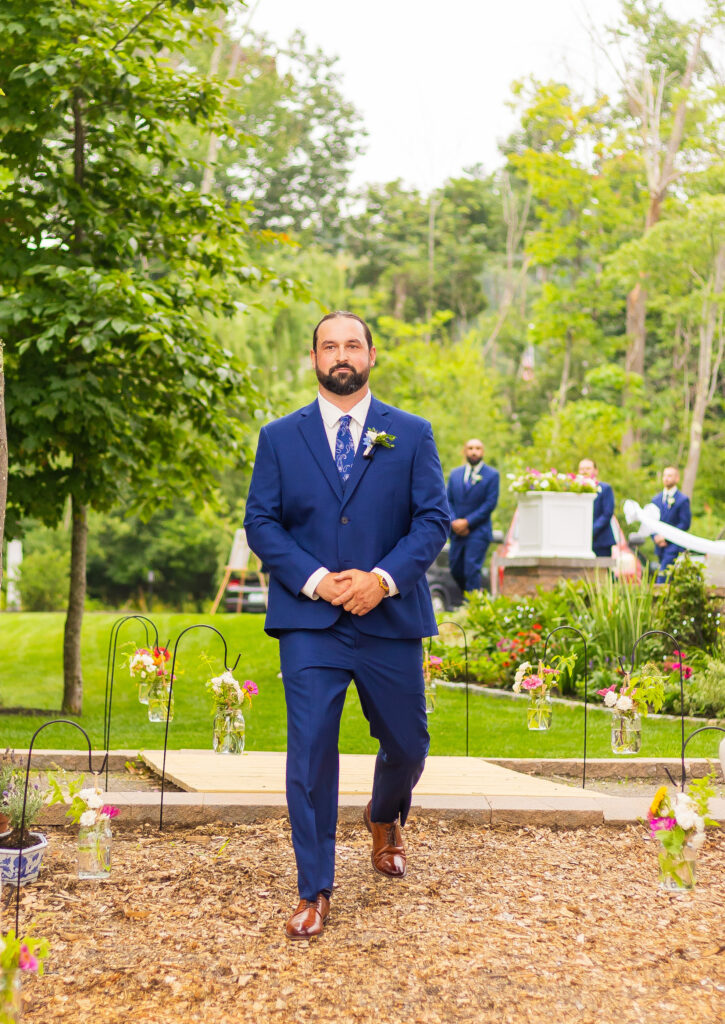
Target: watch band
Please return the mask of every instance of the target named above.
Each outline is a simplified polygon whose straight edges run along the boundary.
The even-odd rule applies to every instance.
[[[387,596],[389,593],[389,586],[382,574],[375,572],[374,575],[378,578],[379,585],[384,591]]]

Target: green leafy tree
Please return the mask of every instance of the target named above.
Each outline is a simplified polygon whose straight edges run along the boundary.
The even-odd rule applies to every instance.
[[[80,628],[84,602],[88,508],[108,509],[122,497],[148,511],[183,494],[198,504],[215,488],[215,470],[227,458],[239,458],[243,423],[256,406],[255,394],[239,363],[214,339],[204,317],[232,313],[240,296],[266,275],[250,256],[253,239],[241,207],[218,196],[200,194],[178,139],[191,122],[233,135],[217,84],[168,59],[169,50],[182,51],[190,40],[214,33],[211,16],[225,6],[215,2],[118,3],[114,0],[87,0],[82,5],[52,0],[31,8],[20,0],[7,0],[0,10],[0,127],[3,139],[0,163],[14,178],[0,196],[0,324],[12,386],[7,394],[11,511],[54,523],[70,502],[72,527],[70,585],[64,648],[64,711],[78,714],[81,708]]]

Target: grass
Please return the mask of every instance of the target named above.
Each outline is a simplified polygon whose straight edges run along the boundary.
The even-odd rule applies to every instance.
[[[284,750],[286,745],[284,700],[276,641],[264,635],[262,615],[222,615],[211,617],[164,613],[154,617],[162,643],[174,641],[185,627],[201,621],[219,628],[227,641],[230,667],[241,651],[236,677],[254,679],[261,690],[252,707],[246,706],[247,749]],[[0,705],[59,709],[62,695],[62,655],[63,617],[62,613],[7,613],[0,615]],[[471,692],[469,696],[469,753],[476,756],[549,758],[582,756],[583,707],[555,704],[552,729],[544,733],[527,732],[524,701]],[[223,649],[220,639],[208,630],[195,630],[185,635],[178,650],[175,718],[169,728],[169,747],[211,748],[212,731],[211,703],[202,686],[210,673],[201,656],[211,657],[214,672],[221,671]],[[130,620],[121,631],[114,686],[111,747],[117,749],[159,749],[163,744],[164,725],[147,722],[146,708],[137,702],[135,687],[122,665],[123,655],[146,642],[141,624]],[[108,638],[117,613],[94,612],[85,614],[82,638],[84,685],[84,711],[77,721],[89,733],[94,749],[102,748],[104,692]],[[465,754],[465,692],[439,687],[436,711],[429,717],[432,755]],[[350,753],[374,753],[378,746],[369,734],[353,685],[348,692],[341,726],[340,751]],[[679,756],[680,727],[677,721],[648,719],[644,724],[642,756]],[[0,747],[26,748],[34,731],[45,721],[35,716],[0,715]],[[588,757],[609,757],[609,713],[594,707],[588,717]],[[70,726],[55,726],[42,732],[35,743],[38,748],[82,748],[83,738]],[[688,756],[715,756],[718,738],[706,733],[688,745]]]

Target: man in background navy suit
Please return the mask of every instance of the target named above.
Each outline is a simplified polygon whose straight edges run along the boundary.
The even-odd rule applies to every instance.
[[[615,539],[611,524],[611,519],[614,513],[615,505],[614,495],[611,486],[604,482],[598,480],[598,467],[592,458],[585,458],[579,461],[578,470],[578,475],[597,481],[597,491],[593,507],[592,550],[597,557],[611,557],[611,549],[615,543]]]
[[[286,924],[287,937],[305,940],[322,932],[329,910],[334,877],[339,767],[338,743],[340,720],[349,682],[354,679],[371,734],[379,741],[370,802],[364,810],[364,823],[372,835],[372,865],[378,873],[398,879],[407,871],[402,831],[429,747],[425,704],[421,638],[438,633],[425,574],[444,544],[450,522],[442,472],[429,422],[372,397],[367,382],[377,355],[368,325],[352,313],[336,312],[324,316],[313,332],[311,359],[320,387],[313,403],[265,426],[261,431],[246,508],[245,527],[250,546],[270,570],[266,632],[278,638],[287,712],[287,800],[298,872],[299,904]]]
[[[662,474],[663,490],[653,497],[652,502],[660,511],[660,521],[685,531],[689,529],[691,521],[690,499],[677,488],[680,477],[677,468],[669,466],[664,469]],[[660,567],[656,582],[665,582],[667,569],[681,552],[686,549],[668,541],[660,534],[654,534],[653,539]]]
[[[451,535],[449,553],[449,565],[452,576],[464,593],[482,589],[481,570],[492,535],[491,515],[497,504],[499,492],[499,472],[483,463],[484,447],[479,439],[470,439],[464,446],[465,465],[453,469],[449,478],[447,493],[451,516]]]

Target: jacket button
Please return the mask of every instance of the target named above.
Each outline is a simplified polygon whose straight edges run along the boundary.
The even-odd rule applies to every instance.
[[[342,516],[340,520],[341,524],[345,525],[349,523],[349,518],[346,516]]]

